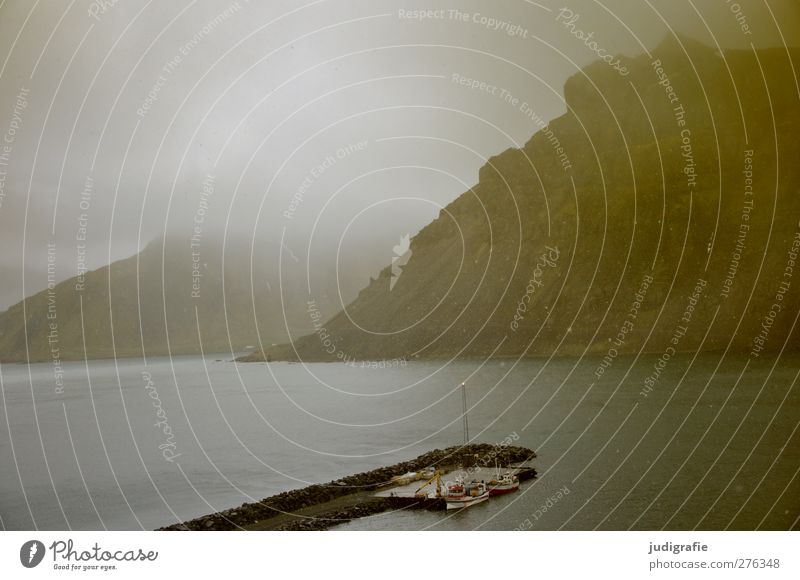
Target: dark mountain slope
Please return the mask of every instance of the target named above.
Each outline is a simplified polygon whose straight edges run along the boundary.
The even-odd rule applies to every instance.
[[[538,133],[520,149],[510,149],[493,158],[480,170],[479,183],[452,203],[411,241],[412,256],[390,291],[391,267],[387,267],[345,310],[326,322],[321,331],[268,351],[272,358],[313,360],[504,355],[576,354],[639,351],[732,349],[749,353],[761,341],[766,350],[781,348],[800,308],[800,279],[786,273],[800,218],[800,144],[800,103],[787,52],[783,49],[718,53],[694,41],[670,39],[649,55],[627,60],[628,77],[599,61],[569,79],[564,91],[569,111]],[[764,338],[763,323],[776,301],[781,305]],[[800,64],[800,52],[793,50],[792,59]]]

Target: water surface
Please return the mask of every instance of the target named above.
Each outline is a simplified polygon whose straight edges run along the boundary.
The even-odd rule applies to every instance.
[[[57,393],[51,364],[3,365],[0,424],[0,517],[5,529],[152,529],[296,488],[393,463],[462,441],[460,381],[468,382],[470,436],[474,441],[498,443],[510,437],[538,452],[539,478],[516,494],[495,499],[460,513],[399,512],[358,520],[338,529],[584,529],[797,528],[800,514],[800,435],[800,399],[795,381],[800,364],[792,359],[752,361],[711,354],[673,358],[648,397],[641,393],[644,380],[651,372],[656,357],[619,357],[599,382],[594,377],[598,358],[507,361],[416,362],[393,368],[364,368],[335,364],[237,364],[212,356],[65,363],[64,393]]]

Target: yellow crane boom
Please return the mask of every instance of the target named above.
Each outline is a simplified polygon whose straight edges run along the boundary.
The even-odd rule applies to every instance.
[[[427,498],[427,492],[422,492],[426,487],[435,481],[436,483],[436,497],[439,498],[441,497],[441,472],[437,469],[432,477],[428,480],[415,491],[415,497],[422,498]]]

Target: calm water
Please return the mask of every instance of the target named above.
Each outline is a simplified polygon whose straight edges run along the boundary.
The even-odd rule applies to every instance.
[[[66,363],[63,394],[56,391],[51,365],[3,365],[0,422],[0,522],[5,529],[150,529],[292,489],[415,457],[427,450],[461,442],[461,394],[453,387],[468,380],[470,434],[475,441],[496,443],[514,434],[521,444],[537,450],[540,478],[512,496],[499,498],[454,515],[422,512],[389,513],[353,522],[338,529],[578,529],[797,528],[800,511],[800,395],[795,380],[800,365],[796,359],[747,362],[742,359],[705,355],[673,359],[647,398],[640,394],[644,379],[651,373],[655,357],[619,358],[599,382],[593,379],[599,359],[506,362],[410,363],[405,368],[369,369],[333,364],[237,364],[215,360],[221,357],[106,361]]]

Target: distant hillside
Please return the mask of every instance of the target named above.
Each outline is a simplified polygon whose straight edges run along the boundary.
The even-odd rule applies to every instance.
[[[724,349],[746,352],[781,348],[800,306],[800,271],[792,260],[800,215],[800,100],[786,49],[725,52],[725,61],[716,51],[684,37],[665,41],[649,56],[625,60],[630,74],[624,77],[601,61],[568,79],[564,91],[569,112],[546,126],[520,149],[510,149],[493,158],[481,169],[478,183],[452,203],[411,241],[411,257],[398,274],[389,265],[346,309],[294,343],[267,350],[273,358],[318,360],[469,356],[606,353],[644,350],[653,352]],[[794,67],[800,67],[800,51],[791,51]],[[246,360],[261,360],[260,352]]]
[[[249,242],[229,243],[226,249],[223,269],[222,243],[205,240],[194,259],[188,239],[170,239],[152,242],[139,254],[86,274],[82,290],[77,277],[57,284],[52,295],[46,290],[26,299],[24,317],[22,301],[0,314],[0,362],[49,361],[56,354],[63,360],[84,358],[84,335],[86,354],[89,358],[128,357],[132,356],[199,353],[201,347],[205,353],[240,351],[260,343],[267,346],[288,340],[287,326],[295,332],[310,332],[313,327],[306,310],[306,281],[292,266],[301,269],[287,258],[289,274],[278,276],[277,260],[264,257],[266,249],[262,247],[251,271]],[[334,290],[330,293],[317,289],[317,299],[329,313],[337,309],[336,279],[331,275],[329,285]],[[58,342],[48,341],[51,334]]]

